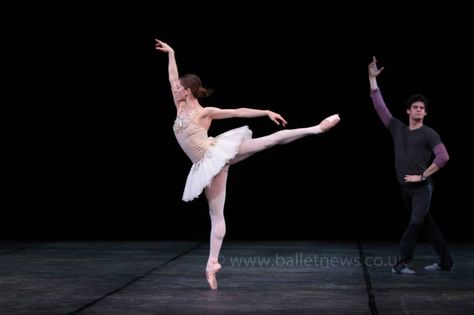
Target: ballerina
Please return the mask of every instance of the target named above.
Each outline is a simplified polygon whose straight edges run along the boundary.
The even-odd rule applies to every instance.
[[[282,130],[266,136],[252,139],[252,131],[246,126],[233,129],[214,137],[208,136],[208,131],[212,121],[216,119],[239,118],[250,118],[266,116],[278,125],[286,126],[287,122],[281,115],[269,110],[253,109],[249,108],[223,109],[215,107],[204,107],[199,103],[199,99],[210,95],[212,91],[203,87],[201,79],[192,73],[179,77],[174,50],[163,41],[156,39],[155,49],[168,54],[168,74],[177,114],[173,127],[174,133],[179,144],[183,150],[191,160],[193,164],[187,178],[182,199],[187,202],[197,198],[204,189],[208,204],[211,223],[210,242],[210,250],[206,270],[206,278],[210,288],[214,290],[218,288],[216,274],[222,268],[218,261],[219,255],[226,230],[224,215],[224,206],[226,194],[226,185],[229,166],[241,161],[256,153],[277,145],[289,143],[302,137],[324,133],[333,127],[340,121],[340,116],[336,114],[326,118],[319,124],[311,127]]]

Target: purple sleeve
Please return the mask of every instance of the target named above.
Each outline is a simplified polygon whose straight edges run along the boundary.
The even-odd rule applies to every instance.
[[[448,162],[449,158],[449,156],[446,148],[442,142],[434,147],[433,151],[435,155],[435,157],[433,163],[437,165],[440,169],[441,168]]]
[[[370,93],[374,107],[379,117],[382,121],[385,126],[387,127],[392,117],[392,116],[387,107],[384,101],[381,93],[379,88],[375,89],[372,89]]]

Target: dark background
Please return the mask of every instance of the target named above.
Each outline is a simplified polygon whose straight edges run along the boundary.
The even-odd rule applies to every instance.
[[[175,113],[167,75],[168,55],[154,50],[154,37],[166,41],[175,49],[180,73],[197,73],[207,87],[215,89],[214,95],[201,103],[224,108],[244,107],[267,108],[282,114],[293,128],[313,125],[333,113],[341,114],[342,122],[329,133],[273,148],[232,167],[229,174],[226,207],[227,239],[353,239],[398,240],[408,219],[402,205],[394,170],[391,137],[374,112],[370,98],[366,67],[374,54],[385,69],[378,81],[386,101],[393,115],[406,121],[405,102],[409,95],[419,92],[427,95],[431,102],[425,123],[438,131],[452,158],[443,170],[436,174],[432,213],[449,240],[472,240],[471,216],[472,170],[470,160],[471,122],[473,75],[472,24],[465,8],[407,6],[392,8],[334,6],[322,8],[291,5],[266,7],[228,3],[224,6],[182,3],[164,7],[88,7],[22,8],[3,42],[5,63],[4,130],[4,190],[1,238],[109,239],[128,238],[185,239],[207,239],[210,225],[204,196],[190,203],[181,202],[181,196],[191,163],[178,146],[172,130]],[[215,121],[210,131],[211,136],[247,123],[256,138],[281,129],[266,118]]]

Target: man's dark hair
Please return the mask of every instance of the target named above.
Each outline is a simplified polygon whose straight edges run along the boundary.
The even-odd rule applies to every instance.
[[[428,98],[425,96],[421,94],[414,94],[409,97],[406,103],[406,108],[409,109],[410,109],[412,104],[416,102],[423,102],[423,103],[425,106],[425,111],[427,110],[428,104]]]

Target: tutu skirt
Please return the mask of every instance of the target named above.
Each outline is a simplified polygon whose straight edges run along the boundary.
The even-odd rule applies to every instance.
[[[186,201],[190,201],[198,197],[202,192],[206,186],[210,185],[213,179],[222,169],[225,165],[237,155],[240,146],[243,141],[252,137],[252,131],[246,126],[230,130],[217,136],[207,150],[202,159],[194,163],[193,164],[187,178],[182,200]]]

